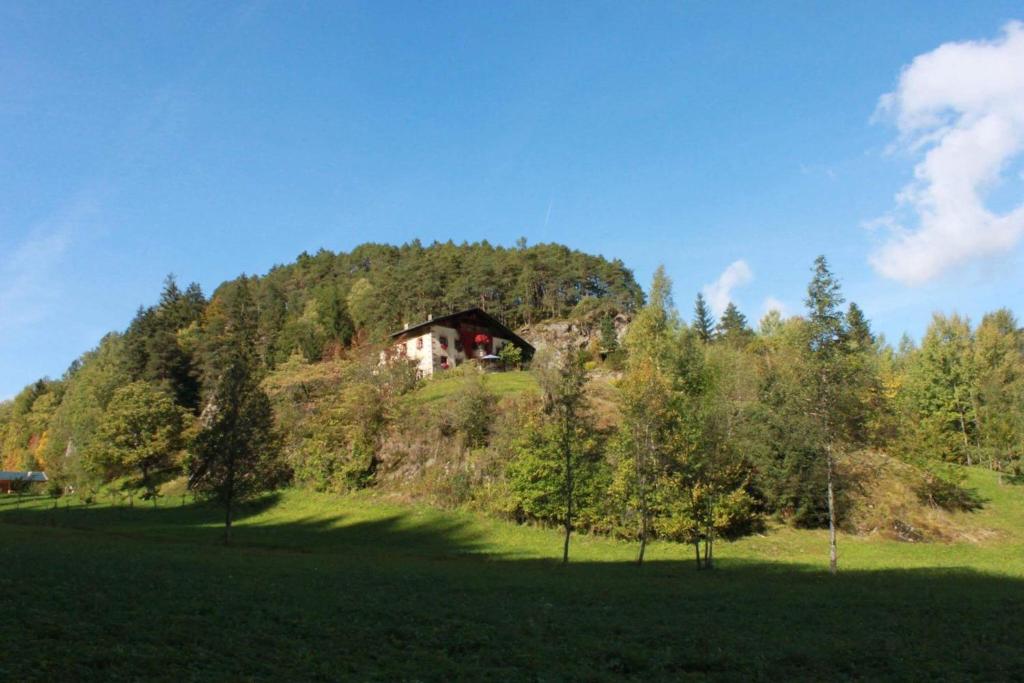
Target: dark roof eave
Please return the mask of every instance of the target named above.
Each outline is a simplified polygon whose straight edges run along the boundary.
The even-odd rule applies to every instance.
[[[482,309],[478,307],[474,307],[422,322],[391,334],[390,337],[396,339],[420,329],[441,324],[445,321],[464,316],[470,313],[479,313],[489,319],[492,325],[507,333],[511,341],[523,347],[531,352],[535,351],[534,347],[502,323]]]

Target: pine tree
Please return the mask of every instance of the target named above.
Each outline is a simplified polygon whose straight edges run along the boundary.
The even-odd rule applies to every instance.
[[[619,347],[618,337],[613,318],[610,314],[602,317],[600,330],[601,336],[601,351],[606,354],[614,353]]]
[[[193,459],[190,465],[190,487],[221,504],[225,513],[224,543],[230,544],[234,511],[237,504],[261,492],[274,489],[287,479],[287,472],[280,460],[281,440],[275,428],[270,400],[260,386],[252,364],[253,358],[237,354],[224,361],[220,375],[214,381],[207,404],[201,419],[203,426],[193,442]]]
[[[852,346],[853,350],[869,350],[874,343],[875,339],[870,329],[870,325],[863,312],[855,302],[850,302],[846,315],[846,336]]]
[[[704,297],[702,293],[698,293],[695,302],[695,312],[693,322],[693,326],[702,342],[707,343],[711,342],[715,335],[715,322]]]
[[[739,310],[734,303],[730,302],[722,315],[717,328],[717,339],[736,347],[741,347],[747,344],[753,337],[753,332],[749,326],[746,317]]]

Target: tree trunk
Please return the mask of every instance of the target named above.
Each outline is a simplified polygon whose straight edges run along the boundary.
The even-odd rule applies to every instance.
[[[963,410],[958,404],[959,418],[964,445],[967,458],[967,465],[972,466],[971,450],[969,441],[966,430],[966,423]]]
[[[959,395],[959,387],[954,385],[954,398],[959,419],[968,467],[972,465],[971,451],[970,444],[966,429],[965,409],[960,400]]]
[[[565,458],[566,476],[566,501],[565,534],[563,553],[563,563],[568,563],[570,539],[572,529],[573,517],[573,505],[574,485],[572,464],[571,457],[571,445],[569,442],[568,428],[569,429],[568,419],[566,419],[564,427],[563,438],[563,446]]]
[[[696,567],[698,571],[702,569],[702,564],[700,548],[700,542],[697,538],[694,542]]]
[[[150,495],[154,508],[157,508],[157,495],[155,487],[151,483],[148,468],[144,467],[142,470],[144,486]]]
[[[638,565],[642,565],[643,563],[647,538],[647,515],[645,510],[641,515],[641,524],[640,545],[637,563]]]
[[[710,496],[708,498],[708,524],[706,529],[705,546],[704,567],[708,569],[712,568],[712,554],[714,527],[713,526],[713,508]]]
[[[831,446],[827,446],[827,463],[828,467],[827,496],[829,523],[830,570],[833,575],[837,573],[836,521],[833,479],[833,459]]]
[[[225,502],[225,518],[224,541],[224,545],[230,545],[232,524],[232,502],[229,497]]]
[[[644,459],[643,454],[638,452],[636,462],[637,474],[637,478],[640,489],[641,526],[640,535],[640,545],[637,564],[642,565],[644,557],[648,531],[647,485]],[[649,443],[649,435],[645,445]]]
[[[233,485],[234,483],[234,459],[232,455],[228,462],[228,473],[225,490],[224,488],[225,516],[224,545],[230,545],[231,540],[232,518],[232,511],[234,491]]]

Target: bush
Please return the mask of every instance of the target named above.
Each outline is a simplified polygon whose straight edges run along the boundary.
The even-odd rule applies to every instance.
[[[496,415],[497,396],[490,391],[486,385],[486,376],[479,373],[467,374],[466,380],[455,399],[453,422],[456,429],[461,436],[463,448],[470,449],[486,447]]]
[[[948,477],[938,476],[930,473],[914,491],[922,502],[949,511],[972,511],[982,508],[984,502],[976,491],[962,487],[962,478],[959,482]]]

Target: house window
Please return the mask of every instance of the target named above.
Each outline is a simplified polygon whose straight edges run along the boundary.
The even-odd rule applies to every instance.
[[[443,369],[448,369],[449,367],[448,357],[446,356],[441,356],[440,359],[440,367]]]
[[[403,356],[407,354],[407,343],[402,343],[399,348],[399,352]]]
[[[439,343],[442,349],[447,349],[448,347],[448,340],[447,336],[440,336],[439,339]]]
[[[417,350],[421,350],[423,347],[423,339],[424,338],[420,337],[416,339],[416,346]]]

